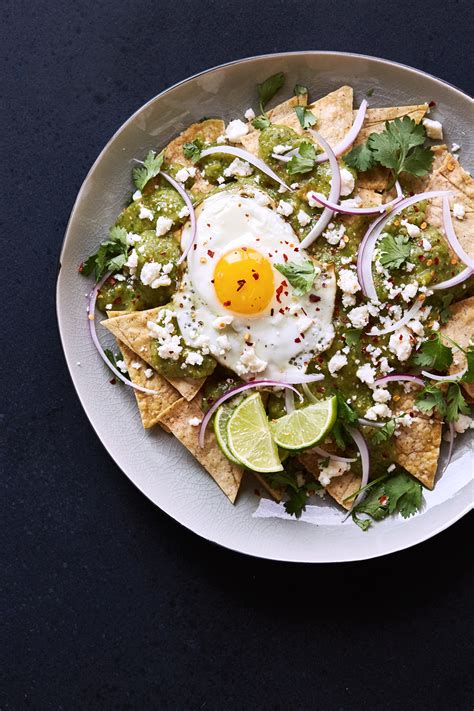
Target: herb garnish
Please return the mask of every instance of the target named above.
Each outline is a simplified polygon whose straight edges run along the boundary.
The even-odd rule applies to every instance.
[[[135,167],[132,173],[134,185],[140,190],[143,190],[148,181],[159,174],[164,160],[164,150],[157,154],[152,150],[150,150],[143,163],[143,165]]]
[[[310,260],[306,260],[301,265],[293,262],[288,262],[284,264],[274,264],[275,268],[285,277],[293,288],[295,296],[302,296],[310,291],[315,277],[316,271],[314,265]]]
[[[293,92],[295,96],[303,96],[308,94],[308,89],[306,86],[299,84],[295,84]]]
[[[261,130],[270,126],[270,121],[265,111],[265,107],[268,103],[275,95],[284,84],[285,80],[284,73],[280,72],[269,77],[263,82],[257,85],[257,89],[261,114],[252,121],[252,125],[256,128]]]
[[[123,370],[118,366],[117,361],[122,359],[121,353],[114,354],[112,350],[105,348],[104,351],[105,354],[113,366],[123,374],[126,378],[130,380],[130,377],[128,371],[123,372]],[[123,381],[118,380],[119,384]]]
[[[316,153],[314,145],[308,141],[302,141],[298,148],[298,153],[292,156],[291,160],[287,164],[287,170],[290,175],[309,172],[313,169],[315,165]]]
[[[357,514],[363,513],[369,516],[374,520],[380,520],[393,513],[397,512],[401,514],[403,518],[408,518],[420,510],[422,503],[422,485],[404,472],[399,472],[389,478],[380,478],[378,484],[372,487],[365,499],[353,509],[352,514],[353,521],[364,531],[370,527],[371,523],[370,519],[360,519]]]
[[[108,271],[115,273],[121,270],[128,258],[128,250],[127,231],[122,227],[113,226],[109,232],[109,238],[101,243],[97,252],[89,257],[81,266],[79,270],[83,275],[88,276],[95,270],[95,277],[97,281]]]
[[[317,120],[315,116],[310,110],[305,107],[301,106],[296,106],[294,109],[300,123],[303,129],[307,129],[316,124]]]
[[[381,240],[378,248],[380,253],[379,261],[383,267],[391,269],[399,269],[403,262],[409,259],[411,252],[411,247],[409,238],[400,235],[394,236],[387,233]]]
[[[353,347],[353,346],[358,344],[360,340],[362,332],[362,329],[347,328],[344,334],[345,341],[349,347]]]
[[[183,153],[186,158],[193,161],[193,163],[198,161],[200,157],[201,149],[201,143],[196,139],[191,142],[185,142],[183,145]]]
[[[382,443],[386,441],[392,437],[394,433],[396,424],[395,420],[391,419],[386,422],[381,428],[376,429],[371,438],[371,442],[376,445]]]
[[[284,508],[288,514],[300,518],[303,511],[305,510],[308,496],[310,492],[316,491],[322,488],[320,483],[312,478],[306,481],[308,475],[304,468],[300,465],[295,458],[290,458],[285,464],[285,470],[267,476],[270,484],[273,488],[284,488],[288,497],[284,504]],[[305,481],[302,485],[298,484],[298,474],[305,476]]]
[[[416,364],[424,367],[433,368],[440,371],[447,371],[453,360],[452,352],[450,348],[443,344],[439,332],[437,332],[429,340],[425,340],[422,344],[419,351],[415,354],[413,359]]]
[[[432,166],[434,154],[428,147],[424,147],[426,133],[422,124],[418,124],[408,116],[385,122],[385,129],[382,133],[371,133],[366,142],[350,151],[345,157],[345,162],[351,167],[363,172],[377,165],[383,166],[390,169],[395,180],[403,171],[421,177],[428,174]]]
[[[458,420],[461,414],[469,414],[469,407],[461,391],[460,385],[454,382],[450,382],[445,393],[440,389],[440,385],[444,385],[442,380],[437,384],[428,384],[417,394],[416,401],[416,405],[422,412],[429,413],[433,411],[448,422],[454,422]]]

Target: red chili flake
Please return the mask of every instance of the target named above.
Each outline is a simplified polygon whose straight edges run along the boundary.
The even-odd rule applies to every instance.
[[[304,333],[300,333],[301,338],[304,339],[305,337]]]
[[[283,256],[284,262],[287,262],[288,261],[288,257],[284,252]]]
[[[284,292],[285,296],[288,296],[288,293],[290,292],[286,291]]]
[[[298,247],[297,246],[294,250],[295,252],[299,252],[300,251]]]
[[[83,262],[81,262],[78,268],[78,272],[81,273],[82,273],[84,266]]]
[[[229,300],[230,301],[226,301],[222,304],[226,307],[230,306],[231,305],[231,301]]]
[[[256,272],[252,274],[252,277],[256,280],[260,279],[259,278],[259,274]]]
[[[402,341],[403,340],[403,336],[401,333],[399,336],[399,340]]]
[[[379,497],[379,501],[382,506],[384,506],[386,505],[388,501],[388,497],[385,495],[381,495],[383,496]]]
[[[304,315],[307,315],[307,313],[304,308],[301,308],[301,312],[302,311]]]
[[[439,258],[437,257],[435,257],[434,260],[435,265],[438,265],[439,263]]]
[[[197,244],[194,244],[193,246],[193,250],[196,250],[197,248]]]
[[[268,255],[270,258],[274,256],[273,255],[272,253],[268,253]]]
[[[120,304],[122,300],[120,296],[119,296],[114,300],[113,300],[112,304]]]
[[[249,341],[245,343],[247,344],[246,345],[250,347],[254,345],[254,342],[250,341]]]
[[[284,315],[285,311],[283,308],[280,308],[279,311],[280,314]]]
[[[211,228],[210,227],[212,226],[208,223],[207,222],[207,227]]]
[[[424,261],[425,258],[424,255],[418,255],[419,262],[420,261]]]
[[[207,253],[209,257],[213,258],[215,253],[215,252],[209,249],[208,251],[207,249]]]
[[[301,339],[300,338],[296,338],[294,339],[295,343],[300,343],[301,341]]]
[[[244,251],[247,251],[247,247],[242,247],[243,252]]]
[[[116,378],[112,378],[109,382],[110,384],[115,385],[117,381]]]
[[[436,106],[436,102],[434,101],[430,101],[428,105],[430,109],[431,108],[432,108]]]
[[[214,279],[213,280],[212,278],[211,283],[214,284]]]
[[[276,289],[276,296],[278,303],[281,303],[281,299],[280,298],[284,288],[283,283]]]
[[[310,302],[315,303],[319,302],[321,299],[322,298],[318,296],[313,294],[310,294],[309,298]]]
[[[239,286],[238,285],[237,292],[238,292],[243,288],[246,282],[246,280],[244,279],[238,279],[237,282]]]

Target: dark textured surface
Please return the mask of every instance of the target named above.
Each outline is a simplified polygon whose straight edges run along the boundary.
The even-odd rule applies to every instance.
[[[472,709],[473,696],[468,664],[471,596],[469,519],[464,519],[436,538],[404,553],[362,564],[303,567],[256,561],[213,547],[184,530],[150,504],[117,469],[96,438],[73,391],[58,342],[54,310],[54,284],[57,258],[69,212],[86,171],[108,138],[134,110],[164,87],[211,65],[257,53],[301,49],[337,49],[382,56],[420,67],[473,93],[471,38],[474,17],[471,2],[338,2],[221,2],[93,0],[82,1],[3,0],[0,6],[2,193],[1,221],[3,296],[8,308],[3,312],[2,437],[7,446],[2,451],[2,609],[0,709],[345,709]]]

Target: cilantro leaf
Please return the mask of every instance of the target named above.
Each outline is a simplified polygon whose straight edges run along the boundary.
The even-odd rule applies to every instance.
[[[380,133],[372,133],[368,139],[368,145],[378,163],[394,171],[397,176],[402,172],[408,172],[418,176],[426,175],[429,171],[433,161],[434,155],[429,148],[422,148],[426,137],[425,129],[422,124],[418,124],[408,116],[385,122],[385,130]]]
[[[269,77],[263,82],[257,85],[257,88],[261,113],[264,114],[264,109],[266,105],[284,84],[285,78],[284,73],[280,72]]]
[[[422,488],[421,484],[403,472],[399,472],[385,481],[384,486],[385,494],[388,498],[388,507],[389,513],[399,512],[403,518],[407,518],[413,515],[420,510],[422,503]]]
[[[349,166],[361,172],[364,172],[372,168],[376,165],[376,159],[367,142],[366,142],[352,149],[344,158],[344,162]]]
[[[342,395],[338,392],[336,393],[337,403],[337,416],[344,422],[350,425],[355,424],[358,420],[357,414],[347,403]]]
[[[393,419],[386,422],[382,428],[378,428],[374,433],[371,438],[371,442],[376,445],[386,441],[393,436],[395,429],[396,423]]]
[[[389,512],[388,505],[388,500],[385,495],[384,482],[381,482],[372,488],[362,502],[355,506],[352,512],[353,521],[363,530],[367,530],[371,524],[370,520],[358,518],[357,513],[363,513],[368,515],[375,520],[381,520],[387,516]]]
[[[295,84],[293,92],[295,96],[303,96],[307,94],[308,94],[308,90],[306,86],[299,84]]]
[[[295,490],[291,490],[289,494],[289,498],[285,501],[284,506],[285,510],[289,515],[293,515],[297,518],[300,518],[302,513],[306,509],[306,505],[308,496],[306,489],[302,488]]]
[[[452,363],[453,357],[451,349],[443,344],[439,333],[436,333],[434,337],[423,342],[420,349],[414,356],[414,362],[418,365],[441,371],[447,371]]]
[[[127,239],[127,231],[122,227],[113,226],[109,232],[109,238],[102,242],[97,252],[89,257],[80,267],[80,271],[83,275],[89,276],[94,269],[96,280],[98,280],[108,271],[115,273],[121,270],[127,259],[129,246]]]
[[[260,115],[262,116],[258,116],[252,121],[252,125],[257,129],[263,130],[263,129],[267,128],[272,124],[266,115]]]
[[[124,373],[117,365],[117,361],[122,359],[122,354],[119,352],[115,355],[112,350],[105,347],[104,352],[108,359],[115,368],[121,372],[122,372],[125,377],[130,380],[130,377],[128,371]],[[121,383],[122,381],[118,380],[117,382]]]
[[[433,385],[429,384],[419,391],[416,397],[416,404],[422,412],[428,413],[434,410],[437,411],[440,416],[444,418],[446,414],[446,403],[442,392],[437,385]]]
[[[345,438],[345,430],[341,421],[337,419],[331,431],[330,435],[333,440],[338,448],[343,451],[346,449],[347,444]]]
[[[296,106],[294,109],[299,121],[302,128],[305,129],[309,128],[315,124],[317,120],[313,113],[308,109],[302,106]]]
[[[446,420],[449,422],[456,422],[459,418],[460,414],[468,415],[470,411],[469,407],[461,391],[460,385],[457,383],[451,383],[448,388],[446,396]]]
[[[450,313],[449,307],[453,300],[454,296],[451,292],[442,296],[441,297],[441,306],[439,314],[439,319],[442,324],[444,324],[449,320],[451,316],[451,311]]]
[[[468,383],[474,383],[474,345],[470,345],[467,351],[464,352],[467,362],[467,370],[463,377],[462,376],[462,381]]]
[[[362,329],[348,328],[345,332],[344,337],[346,342],[349,347],[353,347],[355,345],[359,343],[362,332]]]
[[[313,169],[315,165],[316,153],[314,145],[308,141],[303,141],[298,148],[298,153],[292,156],[291,160],[287,164],[287,170],[290,175],[309,172]]]
[[[191,142],[185,142],[183,145],[183,153],[186,158],[191,160],[195,162],[199,160],[201,151],[201,148],[197,141]]]
[[[301,264],[299,264],[292,262],[288,262],[284,264],[274,264],[275,268],[285,277],[293,288],[295,296],[301,296],[309,292],[311,289],[316,273],[314,265],[310,260],[307,260]]]
[[[142,165],[135,168],[132,170],[133,181],[135,185],[139,190],[143,190],[148,181],[159,174],[164,158],[164,150],[157,155],[154,150],[150,150]]]
[[[394,236],[390,234],[386,234],[379,243],[380,258],[380,262],[385,268],[397,269],[401,266],[403,262],[409,259],[411,252],[411,247],[409,238],[400,235]]]

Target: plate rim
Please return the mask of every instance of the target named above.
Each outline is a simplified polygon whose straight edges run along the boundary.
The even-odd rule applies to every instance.
[[[59,252],[55,285],[55,299],[56,323],[66,366],[76,394],[91,426],[100,443],[117,467],[138,490],[144,496],[165,515],[203,540],[235,553],[259,559],[298,564],[328,564],[364,561],[390,555],[416,546],[432,538],[451,526],[472,510],[472,506],[467,502],[466,506],[425,534],[418,535],[413,541],[397,544],[395,538],[394,543],[385,550],[346,556],[340,555],[330,560],[299,559],[260,552],[253,552],[234,547],[198,532],[187,523],[177,518],[153,500],[149,494],[127,473],[106,446],[98,432],[89,410],[75,382],[73,372],[66,353],[66,344],[63,336],[60,297],[60,281],[63,257],[70,228],[90,178],[110,145],[135,118],[139,114],[158,99],[178,87],[215,71],[236,65],[263,59],[275,59],[293,56],[310,56],[338,57],[366,59],[390,66],[399,67],[416,75],[422,75],[449,87],[465,99],[474,102],[471,96],[455,85],[428,72],[400,62],[362,53],[322,50],[299,50],[294,51],[269,53],[254,55],[218,64],[189,76],[169,86],[149,99],[135,110],[117,129],[106,142],[87,172],[82,182],[74,202],[67,222]]]

